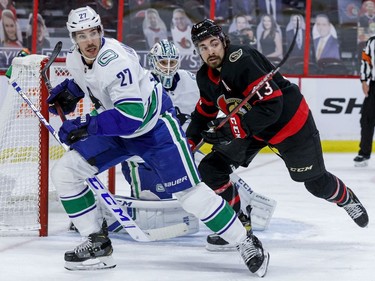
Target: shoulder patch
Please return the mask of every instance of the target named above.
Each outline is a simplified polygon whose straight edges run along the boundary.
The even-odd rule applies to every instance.
[[[108,65],[109,62],[117,58],[118,58],[118,54],[112,50],[110,49],[108,49],[101,54],[98,59],[98,64],[102,66],[104,66]]]
[[[241,57],[243,53],[242,49],[240,49],[234,52],[229,55],[229,61],[231,62],[235,62]]]

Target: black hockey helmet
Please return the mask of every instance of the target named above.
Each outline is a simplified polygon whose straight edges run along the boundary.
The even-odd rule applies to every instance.
[[[192,26],[191,34],[191,38],[195,46],[196,46],[203,40],[211,36],[218,36],[223,43],[224,43],[226,39],[224,38],[226,37],[222,30],[223,29],[212,20],[210,19],[206,19]]]

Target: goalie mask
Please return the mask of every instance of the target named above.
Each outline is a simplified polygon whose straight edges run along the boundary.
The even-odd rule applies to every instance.
[[[72,39],[73,45],[77,43],[75,39],[75,32],[84,30],[97,27],[99,33],[102,38],[103,34],[103,29],[100,17],[91,7],[87,6],[70,11],[66,25],[70,35],[71,41]]]
[[[158,76],[164,88],[169,89],[172,87],[173,82],[173,78],[180,66],[180,59],[179,52],[177,48],[173,42],[164,39],[155,44],[150,51],[148,55],[148,60],[149,64],[152,68],[152,72]]]

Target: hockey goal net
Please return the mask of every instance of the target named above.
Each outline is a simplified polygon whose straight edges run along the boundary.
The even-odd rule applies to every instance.
[[[0,110],[0,235],[7,235],[15,231],[19,234],[29,234],[37,233],[41,236],[48,236],[48,210],[49,204],[59,202],[56,190],[49,178],[49,169],[57,159],[63,155],[64,150],[44,126],[40,123],[39,119],[29,106],[15,90],[9,84],[6,95]],[[41,70],[48,60],[48,57],[40,55],[32,55],[21,58],[15,58],[12,63],[12,74],[10,81],[16,81],[23,91],[56,131],[62,125],[59,117],[48,113],[48,106],[45,101],[49,95],[41,76]],[[64,59],[57,59],[50,67],[49,74],[51,85],[54,86],[70,76],[66,68]],[[79,102],[75,112],[69,115],[69,119],[79,116],[83,111],[88,112],[93,108],[91,102],[87,97]],[[110,184],[113,192],[113,181],[108,175],[101,175],[105,183]]]

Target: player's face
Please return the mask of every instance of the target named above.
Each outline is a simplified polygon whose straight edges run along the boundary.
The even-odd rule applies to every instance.
[[[75,40],[78,45],[80,50],[85,57],[90,58],[92,59],[96,57],[100,49],[101,41],[101,35],[98,29],[96,28],[90,28],[92,29],[88,29],[81,31],[77,31],[75,36]]]
[[[210,37],[206,39],[201,41],[198,45],[198,51],[201,56],[203,60],[208,66],[212,68],[216,68],[221,67],[221,66],[225,53],[224,45],[220,39],[216,37]]]
[[[170,75],[171,73],[176,67],[178,63],[178,60],[172,59],[162,59],[157,62],[158,64],[159,69],[166,75]]]

